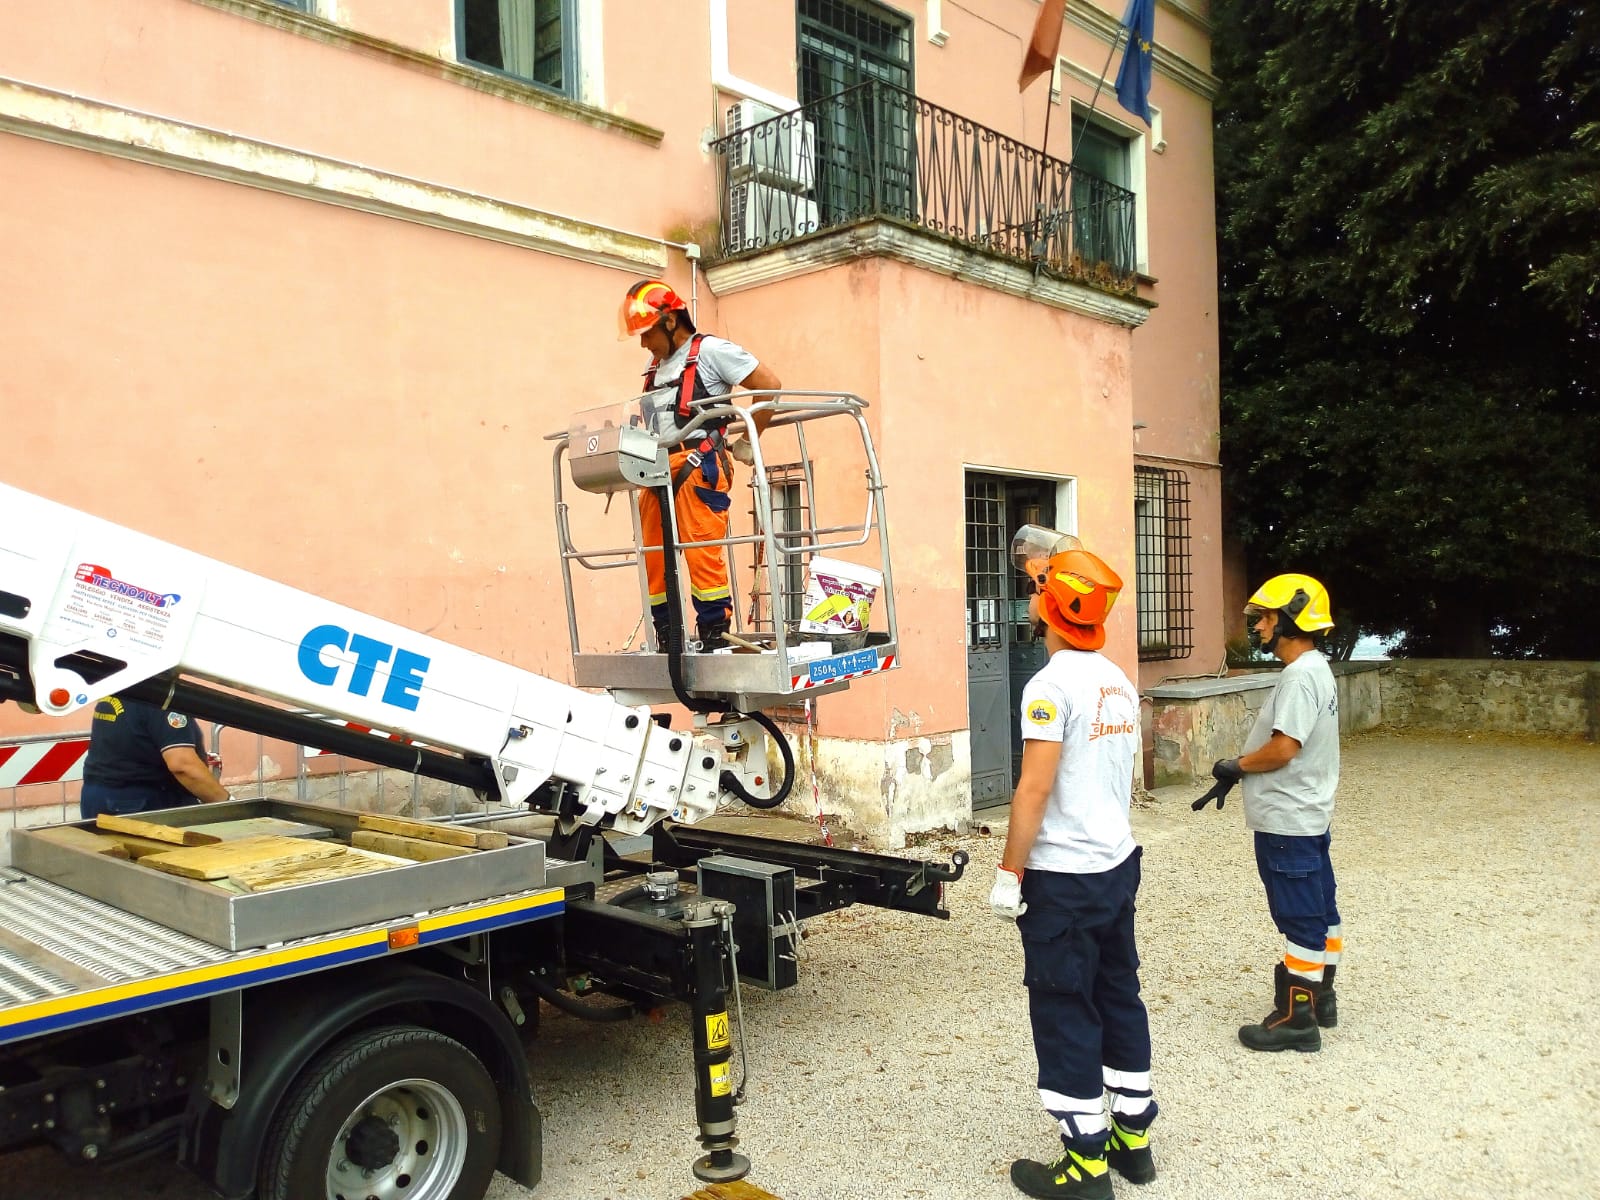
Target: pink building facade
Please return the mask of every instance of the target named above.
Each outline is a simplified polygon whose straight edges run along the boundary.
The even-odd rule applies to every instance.
[[[1149,127],[1095,85],[1120,30],[1121,2],[1069,3],[1056,73],[1019,96],[1014,81],[1039,6],[1032,0],[884,5],[865,0],[692,0],[663,10],[609,0],[64,0],[0,6],[0,398],[8,483],[555,678],[572,678],[557,569],[548,441],[572,413],[637,392],[641,350],[616,338],[614,310],[628,283],[658,274],[695,299],[700,326],[742,342],[792,386],[863,395],[886,482],[900,630],[900,669],[815,703],[815,750],[792,805],[808,815],[815,805],[881,845],[968,820],[1010,797],[1019,686],[1036,661],[1004,550],[1012,529],[1030,519],[1075,532],[1124,576],[1107,650],[1142,686],[1219,670],[1224,652],[1209,24],[1203,0],[1158,5]],[[230,777],[281,776],[293,749],[224,743]],[[11,709],[0,710],[0,737],[54,730]]]

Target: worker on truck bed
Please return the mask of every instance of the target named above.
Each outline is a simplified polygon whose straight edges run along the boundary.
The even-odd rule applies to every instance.
[[[690,401],[726,395],[735,387],[773,391],[783,386],[775,373],[737,343],[697,332],[687,306],[671,287],[660,280],[642,280],[629,287],[621,306],[620,325],[623,339],[636,336],[653,359],[645,374],[646,405],[652,433],[670,449],[670,467],[679,542],[709,541],[725,537],[731,500],[732,459],[721,427],[700,429],[684,443],[680,431],[691,419]],[[702,650],[720,646],[731,625],[732,597],[726,556],[722,547],[709,546],[684,550]],[[670,603],[677,604],[677,597],[668,597],[663,553],[659,550],[645,552],[651,610],[658,648],[666,646]],[[644,545],[661,546],[661,502],[654,490],[646,489],[638,495]],[[756,417],[758,433],[770,419],[770,413]]]
[[[188,715],[135,700],[112,695],[96,703],[79,807],[83,819],[92,819],[100,814],[123,815],[195,803],[225,801],[232,798],[210,771],[204,753],[200,730]]]

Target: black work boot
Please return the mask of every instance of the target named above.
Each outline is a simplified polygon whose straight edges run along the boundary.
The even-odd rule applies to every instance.
[[[1021,1158],[1011,1164],[1010,1177],[1013,1184],[1027,1195],[1042,1200],[1112,1200],[1113,1191],[1104,1141],[1091,1148],[1086,1144],[1081,1144],[1079,1149],[1064,1148],[1062,1154],[1049,1164]]]
[[[1337,965],[1324,966],[1324,977],[1321,988],[1317,995],[1314,1007],[1317,1026],[1324,1028],[1331,1028],[1337,1026],[1337,998],[1333,986]]]
[[[1314,1007],[1322,985],[1299,976],[1291,975],[1281,961],[1275,968],[1275,1008],[1259,1025],[1246,1025],[1239,1028],[1238,1038],[1247,1048],[1260,1051],[1278,1051],[1289,1049],[1305,1052],[1320,1051],[1321,1039]]]
[[[1106,1156],[1109,1165],[1131,1183],[1142,1184],[1151,1182],[1157,1177],[1149,1144],[1149,1128],[1134,1129],[1123,1125],[1114,1114],[1111,1119]],[[1140,1116],[1141,1121],[1148,1116]]]
[[[719,620],[697,622],[697,631],[701,652],[708,652],[728,645],[724,638],[730,629],[730,622],[726,618]]]
[[[652,609],[651,618],[654,630],[655,643],[658,653],[668,653],[670,641],[670,624],[668,614],[664,606]]]

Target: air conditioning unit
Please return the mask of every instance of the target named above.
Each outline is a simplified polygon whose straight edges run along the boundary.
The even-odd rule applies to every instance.
[[[724,232],[725,252],[730,254],[785,242],[817,231],[819,227],[818,207],[815,201],[786,190],[755,182],[732,183],[729,190],[728,224]]]
[[[729,107],[726,116],[726,134],[733,138],[728,151],[729,179],[736,182],[753,181],[793,191],[806,191],[813,185],[815,174],[815,128],[813,122],[804,119],[799,109],[785,114],[752,100],[741,100]]]

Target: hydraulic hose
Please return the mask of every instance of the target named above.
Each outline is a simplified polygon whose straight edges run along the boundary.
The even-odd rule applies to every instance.
[[[782,784],[773,795],[763,798],[751,794],[731,771],[723,771],[718,782],[723,789],[730,792],[747,804],[760,809],[772,809],[778,807],[788,796],[792,788],[795,774],[793,754],[787,739],[773,722],[764,713],[744,714],[761,726],[778,745],[784,766],[784,776]]]
[[[679,597],[676,551],[675,515],[670,502],[669,488],[655,488],[661,514],[662,548],[667,611],[667,652],[669,677],[675,695],[688,711],[705,714],[726,711],[726,707],[709,698],[692,697],[687,691],[682,674],[682,659],[685,643],[685,633]]]
[[[565,993],[546,981],[532,976],[531,985],[538,996],[560,1011],[579,1019],[597,1022],[617,1022],[631,1019],[635,1011],[632,1004],[614,1005],[590,1005]]]
[[[663,566],[668,610],[668,639],[667,650],[669,677],[675,696],[690,712],[705,713],[732,711],[714,700],[691,696],[683,683],[682,662],[684,640],[683,617],[678,601],[679,594],[676,558],[676,536],[674,516],[669,504],[668,489],[659,487],[656,491],[661,512]],[[778,744],[784,765],[784,782],[771,797],[758,797],[749,792],[731,771],[721,772],[719,785],[745,803],[760,809],[772,809],[781,805],[791,791],[794,779],[794,758],[787,739],[773,721],[760,712],[744,714],[734,712],[735,716],[747,716],[761,726]]]

